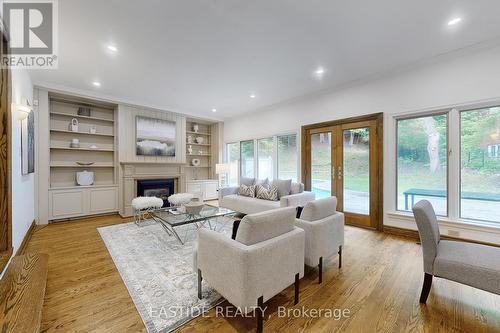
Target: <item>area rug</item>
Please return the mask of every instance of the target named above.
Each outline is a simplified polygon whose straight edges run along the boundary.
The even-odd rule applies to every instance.
[[[97,228],[108,250],[149,333],[162,333],[171,331],[212,308],[223,300],[219,294],[203,282],[203,297],[200,301],[197,296],[197,275],[193,269],[192,253],[197,241],[197,231],[194,225],[188,225],[176,228],[181,238],[186,241],[183,246],[174,236],[169,236],[161,225],[151,220],[138,227],[134,222]],[[231,235],[232,222],[231,218],[225,218],[211,224],[217,231],[227,235]]]

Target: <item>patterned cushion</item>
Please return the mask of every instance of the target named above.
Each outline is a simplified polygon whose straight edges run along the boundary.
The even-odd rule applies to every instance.
[[[278,201],[278,189],[276,186],[272,186],[268,189],[262,185],[258,184],[260,185],[256,185],[256,190],[255,188],[256,196],[257,198],[267,200],[274,201]]]
[[[255,197],[255,186],[253,185],[249,186],[242,184],[241,183],[238,193],[240,195],[245,196],[253,198]]]
[[[256,185],[261,185],[265,187],[267,189],[269,189],[271,184],[270,183],[269,179],[267,178],[266,178],[262,180],[257,180],[255,184]]]

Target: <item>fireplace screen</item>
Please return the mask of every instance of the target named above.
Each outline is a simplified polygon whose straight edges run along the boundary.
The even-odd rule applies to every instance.
[[[174,193],[174,187],[175,179],[150,179],[148,180],[137,180],[137,196],[156,197],[162,199],[164,203],[163,207],[169,207],[168,197]]]

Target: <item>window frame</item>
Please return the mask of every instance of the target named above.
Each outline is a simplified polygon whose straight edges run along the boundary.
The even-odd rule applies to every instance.
[[[229,142],[225,143],[225,154],[224,159],[225,163],[230,163],[229,156],[229,145],[233,144],[237,145],[238,149],[238,157],[237,161],[238,165],[237,178],[237,183],[239,184],[240,179],[241,175],[241,168],[240,157],[241,159],[240,152],[240,145],[239,141],[235,141],[237,142]],[[230,173],[228,176],[228,185],[231,186],[230,181]]]

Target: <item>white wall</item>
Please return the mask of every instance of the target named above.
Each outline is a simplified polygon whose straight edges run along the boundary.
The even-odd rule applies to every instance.
[[[416,229],[414,222],[407,219],[394,217],[391,213],[395,211],[394,196],[395,189],[394,180],[395,168],[393,118],[395,114],[404,114],[459,105],[472,104],[481,101],[500,99],[500,46],[470,51],[453,57],[448,56],[428,64],[414,67],[406,71],[324,94],[287,103],[225,121],[224,142],[229,142],[287,132],[299,133],[302,125],[355,116],[380,112],[384,112],[384,212],[384,224],[407,228]],[[473,227],[444,222],[441,226],[445,234],[449,230],[459,231],[461,237],[491,242],[500,243],[500,230],[496,229]],[[329,69],[330,75],[335,75],[334,69]]]
[[[33,174],[23,176],[21,172],[21,123],[16,117],[16,110],[12,109],[12,241],[15,254],[19,247],[27,231],[35,218],[35,178]],[[27,71],[19,69],[11,69],[12,81],[12,103],[17,104],[21,103],[22,99],[28,98],[31,104],[33,101],[33,86]]]

